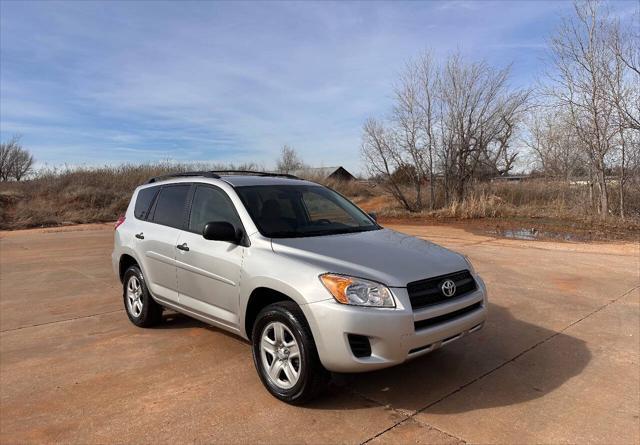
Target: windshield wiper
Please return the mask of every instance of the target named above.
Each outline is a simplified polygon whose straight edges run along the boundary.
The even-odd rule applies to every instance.
[[[313,236],[332,235],[352,233],[367,231],[374,229],[375,227],[370,228],[358,227],[352,227],[350,228],[344,228],[329,230],[320,230],[304,232],[300,232],[304,236]]]
[[[298,237],[302,234],[300,232],[286,231],[281,231],[279,232],[272,232],[267,234],[267,236],[274,238]]]
[[[335,231],[335,234],[354,233],[368,231],[376,229],[375,225],[370,227],[355,227],[351,228],[339,229]]]
[[[348,228],[316,230],[306,231],[283,231],[271,233],[267,235],[274,238],[297,238],[319,236],[323,236],[353,233],[375,230],[380,227],[372,226],[370,227],[354,227]]]

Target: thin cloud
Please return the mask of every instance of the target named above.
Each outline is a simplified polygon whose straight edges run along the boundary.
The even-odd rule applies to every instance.
[[[482,7],[482,2],[478,1],[455,0],[445,1],[440,3],[436,9],[444,11],[451,10],[466,10],[473,11],[477,10]]]
[[[360,170],[359,149],[362,123],[368,116],[384,114],[390,107],[392,84],[407,59],[431,47],[437,57],[459,48],[466,55],[503,66],[514,62],[515,84],[530,84],[536,71],[529,61],[568,4],[560,2],[406,2],[402,3],[248,2],[46,2],[2,2],[0,21],[0,135],[3,139],[17,131],[39,160],[50,163],[138,161],[155,160],[168,154],[178,159],[213,159],[230,162],[259,161],[271,165],[283,143],[294,145],[309,164],[344,164],[355,172]],[[475,8],[472,14],[460,13]]]

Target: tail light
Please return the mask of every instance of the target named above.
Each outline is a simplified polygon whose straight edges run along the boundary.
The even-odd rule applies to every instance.
[[[121,225],[125,222],[125,217],[124,215],[120,215],[118,219],[115,224],[114,229],[115,230]]]

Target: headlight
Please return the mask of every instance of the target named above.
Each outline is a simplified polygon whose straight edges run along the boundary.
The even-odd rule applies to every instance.
[[[465,260],[466,260],[469,270],[471,273],[471,274],[475,275],[475,271],[474,267],[471,262],[469,257],[465,255],[463,255]]]
[[[389,289],[385,285],[364,279],[328,273],[320,276],[320,280],[338,302],[344,304],[374,307],[384,307],[391,308],[395,307],[395,302]]]

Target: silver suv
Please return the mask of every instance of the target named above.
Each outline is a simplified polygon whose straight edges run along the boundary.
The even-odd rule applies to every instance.
[[[116,226],[112,259],[115,272],[123,283],[125,308],[131,323],[144,328],[160,322],[165,307],[237,334],[252,343],[254,364],[264,385],[275,397],[290,403],[303,403],[317,394],[327,384],[331,372],[363,372],[395,365],[429,352],[483,327],[487,310],[486,288],[467,258],[435,244],[379,226],[374,215],[368,215],[343,196],[323,186],[288,175],[229,171],[185,173],[152,179],[135,190],[130,205]]]

